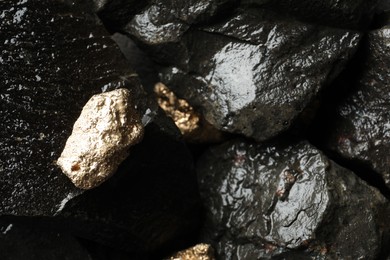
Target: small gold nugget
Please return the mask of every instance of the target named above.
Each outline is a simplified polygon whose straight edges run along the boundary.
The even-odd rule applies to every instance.
[[[184,137],[186,141],[193,143],[219,142],[223,140],[223,136],[221,132],[216,129],[203,118],[186,100],[178,98],[169,88],[162,83],[157,83],[154,88],[154,92],[156,93],[157,97],[157,101],[161,109],[165,111],[166,115],[172,118],[178,128]]]
[[[195,246],[177,253],[173,256],[168,259],[170,260],[215,260],[214,253],[214,252],[210,245],[206,244],[199,244]]]

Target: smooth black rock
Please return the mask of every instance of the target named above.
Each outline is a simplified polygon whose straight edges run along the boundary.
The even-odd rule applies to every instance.
[[[154,120],[146,126],[144,139],[130,151],[129,157],[123,162],[114,176],[99,187],[69,201],[54,219],[43,219],[58,227],[63,227],[84,238],[139,255],[146,255],[157,254],[162,250],[180,249],[181,245],[195,238],[199,228],[200,214],[200,203],[196,177],[192,157],[185,144],[178,139],[181,135],[171,119],[159,114]]]
[[[327,121],[328,127],[325,135],[331,136],[325,142],[326,146],[340,155],[345,158],[359,162],[364,164],[382,176],[388,188],[390,188],[390,156],[389,152],[390,146],[390,46],[390,26],[386,26],[381,29],[376,30],[369,33],[367,39],[367,49],[365,59],[362,61],[363,67],[358,75],[357,82],[353,87],[347,97],[330,117]],[[321,138],[323,140],[324,133]]]
[[[291,15],[301,20],[339,28],[360,29],[368,27],[376,6],[379,0],[243,0],[242,4],[254,4],[267,7],[279,12]]]
[[[86,1],[81,1],[78,6],[71,1],[48,0],[40,1],[27,0],[19,1],[5,0],[0,2],[0,74],[2,78],[0,85],[0,116],[1,120],[0,135],[0,215],[53,215],[71,198],[79,195],[82,191],[76,188],[55,164],[71,132],[74,123],[88,99],[94,94],[120,87],[130,88],[134,95],[141,95],[139,80],[122,55],[95,15],[91,13]],[[142,104],[148,103],[142,100]]]
[[[306,24],[283,17],[264,9],[240,10],[237,15],[222,23],[187,32],[179,43],[172,45],[150,46],[150,52],[155,60],[167,67],[160,70],[162,81],[179,96],[186,99],[192,105],[201,109],[207,121],[220,130],[244,135],[262,141],[273,137],[289,128],[290,124],[313,99],[324,86],[330,83],[353,53],[360,39],[360,35],[355,32]]]
[[[312,259],[308,256],[324,257],[328,259],[358,259],[362,256],[366,259],[376,259],[387,246],[390,229],[388,225],[389,203],[379,192],[356,177],[353,172],[339,166],[327,158],[318,150],[306,142],[282,143],[275,145],[260,145],[237,140],[210,149],[199,161],[197,169],[201,195],[206,212],[206,223],[203,229],[203,240],[213,244],[221,259],[268,259],[268,257],[284,256],[288,259]]]
[[[5,260],[54,260],[71,260],[92,259],[88,252],[79,242],[75,237],[67,233],[46,230],[38,227],[25,225],[8,220],[0,219],[0,259]]]

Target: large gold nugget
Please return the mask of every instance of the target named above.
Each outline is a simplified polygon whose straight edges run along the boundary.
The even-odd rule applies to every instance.
[[[90,189],[98,186],[114,174],[120,164],[128,155],[128,148],[137,143],[142,139],[144,129],[139,115],[131,101],[130,96],[130,92],[126,89],[119,89],[96,95],[91,98],[84,107],[79,118],[75,122],[71,136],[67,140],[65,147],[57,163],[64,173],[69,177],[76,187],[83,189]]]

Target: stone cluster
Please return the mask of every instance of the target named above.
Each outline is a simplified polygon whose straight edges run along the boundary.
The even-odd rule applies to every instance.
[[[390,84],[390,0],[112,0],[1,0],[0,5],[0,115],[0,259],[19,260],[71,259],[112,260],[141,259],[209,260],[220,259],[390,259],[390,253]]]

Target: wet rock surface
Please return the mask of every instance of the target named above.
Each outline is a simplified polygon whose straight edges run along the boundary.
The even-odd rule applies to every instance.
[[[390,255],[389,201],[390,195],[387,148],[388,144],[388,106],[389,0],[300,1],[238,0],[146,0],[43,0],[0,1],[0,116],[0,259],[91,259],[96,260],[157,259],[213,259],[214,247],[217,259],[388,259]],[[79,129],[87,127],[98,133],[95,139],[82,135],[72,141],[79,149],[69,149],[66,154],[69,158],[83,151],[105,153],[101,147],[122,151],[110,157],[96,157],[97,164],[115,163],[115,167],[106,167],[79,187],[86,188],[102,184],[87,191],[75,187],[56,164],[75,123],[87,101],[94,95],[116,89],[129,90],[137,125],[145,129],[144,139],[127,150],[127,136],[100,138],[107,131],[113,133],[121,120],[114,104],[104,116],[97,106],[84,123],[76,123]],[[102,119],[107,128],[95,127],[95,117]],[[225,144],[210,147],[210,142],[221,142]],[[70,169],[76,170],[80,164],[71,163]]]
[[[148,44],[160,44],[178,41],[182,34],[189,29],[191,25],[204,22],[208,20],[212,17],[226,10],[226,8],[237,4],[240,1],[234,0],[192,0],[188,1],[168,0],[166,1],[152,0],[142,2],[121,0],[117,1],[113,0],[102,1],[98,0],[94,0],[96,4],[99,15],[108,28],[114,31],[123,31],[133,35],[142,42]]]
[[[152,1],[151,5],[149,6],[139,14],[135,15],[133,19],[123,28],[124,31],[132,35],[145,44],[154,45],[174,42],[178,42],[183,34],[189,29],[191,24],[198,23],[208,19],[213,16],[226,5],[235,1],[231,0],[220,0],[216,1],[208,0],[207,1],[201,0],[182,1],[172,0],[166,1]]]
[[[305,142],[297,142],[290,144],[262,145],[236,140],[210,149],[200,160],[197,167],[201,195],[206,211],[206,221],[204,229],[204,240],[212,244],[221,259],[259,259],[276,256],[294,249],[307,249],[296,254],[301,257],[308,256],[323,256],[330,259],[337,257],[356,259],[363,256],[371,260],[379,256],[387,240],[382,240],[389,232],[386,222],[388,218],[389,204],[380,193],[360,180],[350,171],[339,166],[325,157],[320,151]]]
[[[0,191],[2,199],[0,203],[0,214],[33,215],[51,215],[59,209],[63,200],[75,196],[80,193],[55,164],[55,160],[59,157],[75,122],[86,102],[94,94],[120,87],[132,88],[137,94],[139,85],[137,77],[127,64],[115,44],[95,16],[80,6],[75,7],[61,1],[0,1],[0,27],[1,33],[0,38],[1,60],[0,72],[3,78],[0,90],[0,116],[2,120],[0,131]]]
[[[362,68],[358,78],[348,94],[335,111],[326,122],[329,124],[326,133],[329,137],[325,145],[329,148],[348,160],[354,160],[366,165],[381,176],[390,189],[390,157],[388,152],[390,147],[390,123],[389,104],[390,98],[389,94],[390,84],[390,26],[387,26],[369,33],[366,42],[367,50]]]
[[[234,17],[220,24],[202,28],[201,30],[188,32],[180,43],[178,49],[179,54],[174,55],[171,66],[161,70],[162,82],[167,84],[179,97],[185,97],[194,107],[200,107],[207,121],[218,129],[229,132],[242,134],[260,141],[266,140],[286,130],[302,110],[310,103],[320,90],[334,78],[354,51],[360,38],[358,33],[306,24],[281,17],[265,9],[252,9],[242,10]],[[168,63],[170,58],[162,54],[157,59],[161,58]],[[161,51],[164,54],[164,46]]]

